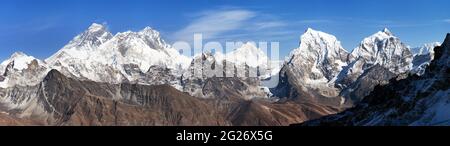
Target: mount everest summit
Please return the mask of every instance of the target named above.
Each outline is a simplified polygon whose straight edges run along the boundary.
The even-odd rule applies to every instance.
[[[299,47],[293,50],[285,61],[279,67],[273,64],[278,60],[270,60],[266,53],[253,43],[244,43],[230,52],[204,52],[191,57],[181,55],[178,51],[163,40],[159,32],[149,27],[136,32],[129,31],[113,34],[104,26],[99,24],[93,24],[86,30],[80,34],[53,55],[43,61],[19,52],[0,64],[0,110],[21,122],[41,125],[286,125],[302,122],[338,112],[358,104],[378,85],[388,84],[391,79],[401,80],[410,74],[423,75],[427,67],[434,58],[433,47],[438,46],[437,42],[421,48],[411,49],[386,28],[366,38],[352,52],[347,52],[335,36],[309,28],[301,35]],[[279,77],[279,86],[270,89],[263,84],[264,80]],[[101,109],[94,113],[89,109]],[[138,119],[147,122],[132,121]]]

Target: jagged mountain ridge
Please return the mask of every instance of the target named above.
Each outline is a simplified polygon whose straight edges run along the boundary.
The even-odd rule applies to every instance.
[[[23,86],[34,85],[40,82],[45,75],[48,70],[48,66],[42,61],[32,56],[29,56],[21,52],[15,52],[11,57],[4,61],[0,65],[0,88],[5,88],[12,87],[18,85]]]
[[[168,67],[173,70],[181,70],[187,65],[190,59],[179,54],[179,52],[172,48],[163,40],[158,32],[149,27],[147,27],[138,32],[133,32],[129,31],[112,35],[104,25],[94,24],[77,37],[55,54],[45,61],[53,68],[55,68],[67,75],[72,75],[78,78],[101,82],[116,83],[120,83],[125,81],[132,82],[136,82],[140,77],[135,74],[130,73],[128,66],[135,66],[137,70],[132,70],[140,73],[146,73],[151,67],[155,65]],[[151,81],[143,83],[151,85]]]
[[[289,58],[285,62],[279,74],[280,76],[280,84],[275,88],[271,89],[273,94],[281,98],[292,98],[307,101],[313,103],[319,103],[336,107],[340,107],[341,98],[337,97],[339,93],[339,89],[334,86],[334,82],[338,74],[341,70],[343,66],[346,66],[346,60],[348,60],[349,54],[341,45],[337,38],[329,34],[308,28],[300,38],[300,46],[292,52]]]
[[[35,86],[7,88],[8,89],[0,89],[1,100],[5,109],[1,109],[9,113],[8,119],[13,119],[17,118],[22,119],[32,118],[34,122],[29,125],[152,125],[287,125],[293,122],[300,122],[312,118],[317,118],[324,115],[332,113],[335,109],[319,105],[310,105],[299,102],[292,101],[281,103],[276,103],[266,100],[246,100],[236,97],[231,97],[227,100],[217,99],[202,99],[183,93],[168,85],[147,85],[129,84],[127,83],[114,85],[105,83],[100,83],[89,81],[81,81],[66,77],[61,73],[55,70],[51,70],[41,83]]]
[[[358,102],[371,91],[372,91],[375,86],[379,84],[385,84],[387,81],[396,76],[403,76],[410,73],[413,68],[413,55],[409,47],[405,44],[389,30],[386,28],[362,40],[360,45],[352,51],[351,56],[348,61],[349,66],[345,66],[336,82],[336,86],[340,87],[341,90],[340,95],[346,100],[341,103],[352,105]],[[376,68],[378,69],[371,69]]]
[[[414,53],[413,65],[413,69],[412,72],[417,74],[418,75],[422,75],[429,64],[434,58],[434,48],[440,45],[440,43],[438,42],[433,42],[435,43],[424,44],[423,46],[414,48],[412,50]]]
[[[128,31],[112,35],[104,25],[94,23],[85,31],[78,35],[60,50],[44,61],[38,61],[47,68],[47,72],[51,69],[56,69],[67,76],[77,78],[83,80],[89,80],[116,84],[117,83],[130,82],[144,84],[153,84],[165,79],[175,77],[174,80],[164,82],[180,89],[180,77],[186,70],[191,65],[192,59],[186,56],[181,55],[177,50],[166,43],[161,37],[159,32],[149,27],[137,32]],[[246,43],[235,50],[224,55],[215,55],[220,64],[223,60],[234,63],[238,66],[242,66],[249,65],[253,67],[261,67],[261,70],[267,69],[268,58],[264,52],[251,43]],[[165,68],[169,69],[167,76],[153,79],[148,77],[152,73],[148,71],[156,67]],[[5,65],[1,65],[0,68],[3,72]],[[46,72],[38,74],[43,77]],[[33,82],[32,85],[38,82]]]
[[[292,98],[300,98],[317,102],[326,103],[338,107],[349,107],[358,102],[378,84],[385,84],[391,78],[404,74],[408,74],[412,67],[412,54],[409,47],[404,44],[387,29],[378,32],[364,39],[359,46],[349,53],[342,47],[336,37],[329,34],[308,28],[304,34],[300,37],[300,46],[291,53],[290,57],[286,61],[280,73],[280,83],[278,87],[271,90],[276,96]]]
[[[324,117],[319,119],[306,122],[302,124],[307,126],[316,125],[427,125],[431,126],[438,125],[450,125],[449,113],[450,113],[449,103],[450,91],[449,87],[450,77],[450,34],[447,34],[443,44],[434,48],[435,58],[422,76],[412,74],[404,79],[398,80],[392,79],[389,84],[382,86],[377,86],[363,101],[352,108],[338,114]]]
[[[386,84],[388,80],[402,74],[407,74],[411,67],[411,54],[409,49],[387,29],[379,32],[363,40],[360,46],[350,53],[346,52],[334,36],[308,28],[301,38],[299,48],[293,51],[280,72],[281,81],[278,88],[272,89],[272,93],[268,92],[261,84],[262,78],[235,77],[227,78],[201,76],[200,78],[192,77],[191,71],[200,72],[212,67],[223,68],[232,74],[258,74],[264,76],[265,72],[251,72],[253,67],[257,67],[264,70],[269,62],[265,53],[248,43],[228,54],[211,54],[205,53],[190,59],[186,59],[162,40],[158,32],[148,27],[138,32],[126,32],[113,35],[102,25],[94,24],[50,58],[43,61],[36,59],[35,63],[26,62],[21,65],[14,65],[14,58],[4,62],[14,68],[22,68],[22,70],[14,70],[17,75],[11,75],[10,71],[3,71],[8,74],[0,75],[0,88],[13,89],[24,94],[32,92],[37,89],[32,89],[20,87],[37,85],[51,69],[56,69],[64,75],[77,80],[86,81],[95,81],[113,85],[125,83],[147,85],[169,85],[194,97],[228,101],[244,100],[247,107],[241,107],[245,109],[251,107],[255,109],[262,109],[259,99],[270,98],[269,101],[288,104],[282,104],[302,109],[313,107],[318,109],[311,109],[315,118],[342,110],[358,102],[378,84]],[[250,122],[236,118],[233,123],[245,123],[251,125]],[[158,54],[159,58],[146,58],[149,54]],[[28,84],[18,82],[10,82],[10,78],[16,80],[21,79]],[[35,100],[20,106],[36,105]],[[26,81],[32,74],[37,73],[33,80]],[[296,120],[307,120],[312,117],[306,116],[308,118],[296,118]],[[5,70],[8,66],[0,65],[0,70]],[[11,102],[8,96],[4,102]],[[235,72],[242,68],[245,72]],[[273,75],[273,68],[268,74]],[[13,107],[20,110],[24,107]],[[27,69],[28,74],[22,72]],[[249,113],[260,115],[252,111]],[[192,66],[193,63],[201,66]],[[178,60],[190,60],[184,62]],[[33,114],[23,116],[27,117]]]

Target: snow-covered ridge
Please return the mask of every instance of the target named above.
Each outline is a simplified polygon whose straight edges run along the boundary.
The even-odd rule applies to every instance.
[[[291,81],[283,81],[288,82],[294,86],[301,87],[304,92],[314,92],[314,94],[332,98],[338,96],[339,91],[334,84],[339,74],[344,66],[347,66],[347,62],[349,54],[342,46],[335,36],[309,28],[300,37],[300,42],[299,47],[293,50],[287,60],[285,61],[284,66],[279,74],[281,79],[286,78]],[[284,90],[282,86],[280,90]]]
[[[375,65],[375,64],[379,64],[387,68],[391,71],[395,73],[404,73],[412,69],[412,60],[413,55],[409,47],[400,41],[400,39],[395,36],[386,28],[382,31],[380,31],[364,39],[358,47],[353,50],[351,54],[355,58],[359,58],[363,59],[367,63]]]
[[[235,63],[235,64],[239,65],[243,65],[245,64],[251,67],[266,67],[268,63],[268,58],[265,52],[261,49],[256,47],[255,43],[253,42],[247,42],[238,47],[234,50],[225,54],[226,55],[219,53],[215,54],[216,58],[216,60],[220,62],[224,60]]]
[[[181,55],[178,51],[163,40],[159,32],[149,27],[136,32],[131,31],[121,32],[114,35],[108,31],[106,26],[94,23],[86,30],[77,36],[60,50],[44,61],[37,61],[48,69],[56,69],[67,76],[85,80],[90,80],[99,82],[116,83],[128,82],[146,84],[154,83],[161,78],[155,77],[151,80],[149,76],[155,75],[151,70],[163,70],[160,68],[166,68],[170,70],[166,79],[171,79],[170,83],[175,87],[181,87],[180,79],[195,58]],[[336,96],[340,89],[336,85],[340,78],[348,77],[355,79],[371,66],[379,64],[395,73],[403,73],[411,70],[412,54],[407,46],[405,45],[387,29],[378,32],[364,39],[359,46],[350,53],[343,48],[340,41],[333,35],[309,28],[300,37],[299,47],[293,50],[284,65],[288,67],[296,80],[309,88],[319,89],[324,92],[325,96],[332,97]],[[279,73],[280,67],[274,66],[266,66],[278,60],[270,60],[265,52],[253,43],[247,42],[230,52],[224,53],[217,52],[212,57],[219,65],[225,60],[241,67],[245,65],[255,68],[270,70],[269,74],[262,74],[265,78]],[[1,65],[0,74],[4,71],[5,65]],[[29,64],[31,59],[20,61]],[[23,68],[23,64],[14,67]],[[347,74],[341,74],[345,68]],[[10,80],[10,77],[3,80]]]
[[[136,65],[139,70],[137,72],[146,73],[153,65],[164,66],[173,69],[186,69],[190,62],[190,58],[183,56],[175,49],[166,43],[161,37],[159,32],[149,27],[146,27],[140,31],[136,32],[129,31],[117,33],[113,36],[105,26],[93,23],[86,31],[77,36],[68,44],[52,56],[46,60],[52,68],[56,69],[69,76],[74,76],[78,78],[93,80],[93,81],[119,83],[125,80],[130,81],[135,81],[138,77],[130,72],[125,66]]]
[[[428,43],[418,47],[412,48],[411,51],[413,52],[414,56],[423,55],[432,54],[430,55],[434,56],[433,53],[434,55],[434,50],[433,50],[436,46],[440,46],[441,43],[439,42],[434,42],[432,43]]]
[[[297,55],[302,54],[307,55],[312,52],[319,53],[320,53],[318,57],[333,57],[341,55],[341,53],[347,53],[347,52],[342,46],[340,42],[336,37],[330,34],[321,31],[315,30],[311,28],[307,28],[307,29],[303,35],[301,35],[300,40],[300,47],[292,51],[291,56],[293,55]]]
[[[300,86],[304,92],[309,92],[327,97],[345,97],[341,100],[341,104],[346,103],[346,100],[351,98],[354,102],[358,102],[355,96],[364,97],[364,95],[360,95],[372,90],[372,84],[385,83],[385,80],[389,80],[389,76],[379,76],[375,73],[385,71],[397,75],[410,72],[413,68],[413,55],[409,47],[400,41],[391,31],[386,28],[371,35],[363,39],[358,47],[356,47],[350,54],[342,47],[340,42],[335,36],[323,32],[308,28],[300,38],[300,43],[299,47],[293,50],[288,58],[285,62],[283,69],[280,73],[281,77],[288,76],[289,84],[297,84],[294,86]]]
[[[29,56],[22,52],[15,52],[10,58],[4,61],[0,65],[0,88],[6,88],[18,85],[22,86],[31,85],[37,84],[40,80],[46,73],[47,65],[42,61],[32,56]]]
[[[310,80],[311,82],[315,82],[322,81],[326,83],[333,80],[342,69],[342,67],[347,65],[346,61],[349,53],[345,50],[335,36],[323,32],[308,28],[305,32],[300,38],[300,45],[297,49],[293,50],[287,62],[295,68],[301,69],[303,73],[306,81]],[[312,73],[310,74],[304,74],[306,73]]]
[[[75,37],[66,45],[53,55],[43,61],[38,60],[39,64],[49,69],[56,69],[67,76],[85,80],[91,80],[100,82],[119,83],[126,81],[134,82],[142,79],[144,73],[147,73],[152,66],[159,66],[171,69],[174,76],[181,76],[185,69],[190,65],[193,58],[181,55],[177,50],[165,42],[161,37],[159,32],[150,27],[146,27],[138,32],[128,31],[124,32],[120,32],[114,35],[103,25],[94,23],[83,32]],[[251,43],[246,43],[232,51],[226,54],[217,54],[216,59],[221,60],[225,59],[238,65],[248,65],[252,67],[258,67],[266,68],[268,63],[268,57],[263,51]],[[20,61],[16,63],[15,68],[24,69],[35,57],[20,57]],[[6,66],[12,61],[6,61],[0,67],[2,74]],[[20,56],[24,53],[18,53],[12,56]]]
[[[426,68],[434,58],[434,48],[441,45],[440,44],[439,42],[435,42],[433,43],[424,44],[423,46],[414,48],[412,50],[413,54],[414,52],[413,66],[412,73],[414,73],[418,75],[423,75],[425,71]]]
[[[16,53],[12,54],[10,58],[4,61],[0,64],[0,73],[3,73],[6,68],[9,64],[13,62],[13,68],[17,70],[22,70],[27,68],[30,63],[34,60],[36,60],[36,58],[32,56],[29,56],[25,54],[22,52],[14,52]]]
[[[281,67],[280,60],[270,60],[265,51],[269,50],[264,50],[258,47],[255,42],[247,42],[240,45],[236,45],[235,49],[228,52],[215,52],[213,53],[208,51],[200,54],[193,55],[193,60],[194,60],[206,55],[209,62],[213,58],[215,62],[221,65],[224,61],[232,63],[238,67],[243,67],[246,65],[252,68],[259,68],[260,71],[264,71],[266,73],[260,76],[267,76],[274,75],[278,73]],[[267,73],[266,71],[271,71]]]

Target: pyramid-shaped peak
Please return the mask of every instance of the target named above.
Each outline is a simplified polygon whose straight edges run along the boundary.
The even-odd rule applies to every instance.
[[[382,30],[377,32],[370,36],[365,38],[362,43],[369,42],[373,42],[377,40],[383,40],[395,37],[391,31],[389,29],[385,28]]]
[[[321,32],[319,31],[318,31],[312,28],[308,27],[305,31],[305,33],[312,33]]]
[[[240,48],[245,49],[258,49],[255,42],[245,42],[247,43],[243,43]]]
[[[302,43],[304,43],[309,42],[314,40],[318,40],[322,42],[327,42],[331,43],[338,42],[337,38],[333,35],[320,31],[312,29],[313,28],[308,28],[305,33],[301,36],[300,41]],[[313,43],[315,42],[310,42]]]
[[[29,56],[24,53],[19,51],[18,52],[14,52],[11,56],[11,58],[14,58],[26,56]]]
[[[88,29],[91,33],[92,32],[102,31],[106,30],[106,26],[102,24],[94,23],[92,24],[91,25]]]
[[[18,59],[21,60],[25,59],[26,60],[31,60],[36,59],[32,56],[30,56],[24,53],[19,51],[20,52],[16,52],[11,55],[9,59],[10,61]]]
[[[236,53],[246,55],[258,55],[265,54],[261,49],[257,47],[255,42],[245,42],[247,43],[243,43],[240,47],[238,47],[232,52],[230,53]]]
[[[387,28],[385,28],[381,31],[384,33],[388,35],[392,36],[392,35],[391,31]]]
[[[139,34],[147,36],[152,36],[159,37],[160,35],[160,33],[156,30],[151,27],[148,26],[146,27],[140,31],[139,30]]]
[[[67,80],[66,76],[62,74],[62,73],[55,69],[51,69],[44,78],[44,81],[49,82],[50,80],[50,82],[54,81],[52,82],[56,81],[60,82],[64,80]]]
[[[151,28],[153,27],[147,26],[145,28],[140,31],[155,31],[155,29]]]
[[[317,30],[311,28],[307,28],[304,34],[305,36],[305,34],[309,35],[318,36],[316,35],[321,36],[331,36],[335,37],[332,35],[327,33]]]

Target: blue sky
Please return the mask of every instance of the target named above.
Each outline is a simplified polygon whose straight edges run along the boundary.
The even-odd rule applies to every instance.
[[[38,2],[31,0],[1,0],[0,5],[0,60],[4,60],[15,51],[21,51],[41,59],[47,58],[61,48],[75,36],[85,30],[92,23],[105,23],[113,33],[130,30],[137,31],[147,26],[158,30],[169,43],[178,40],[189,39],[194,32],[203,32],[205,39],[222,42],[229,40],[238,41],[280,41],[281,55],[285,55],[298,46],[300,35],[309,27],[335,35],[346,49],[350,51],[357,46],[363,38],[387,27],[404,42],[411,46],[416,46],[426,43],[443,40],[446,33],[450,31],[450,1],[444,0],[303,0],[172,0],[42,0]]]

